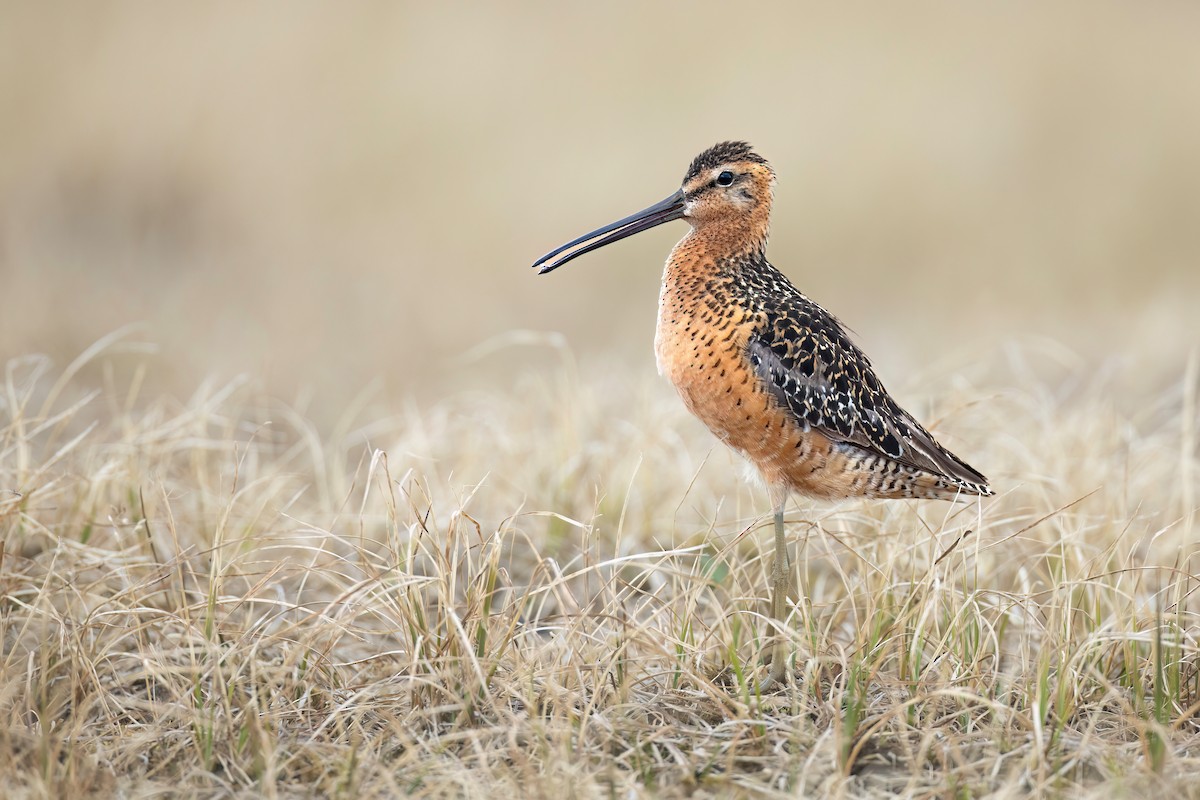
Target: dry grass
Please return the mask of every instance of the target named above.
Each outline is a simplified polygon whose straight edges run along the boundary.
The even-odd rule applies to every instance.
[[[1018,347],[957,371],[959,383],[926,375],[940,433],[992,476],[1000,496],[979,506],[875,502],[792,510],[790,534],[804,543],[800,592],[790,621],[798,653],[787,692],[755,696],[768,548],[762,491],[738,480],[736,460],[714,445],[657,379],[579,380],[569,358],[499,394],[465,395],[386,416],[349,408],[337,430],[323,431],[245,382],[203,385],[186,401],[138,398],[145,362],[111,342],[86,374],[29,356],[6,365],[0,402],[1,705],[10,723],[0,729],[0,766],[10,798],[176,794],[212,796],[739,796],[1200,796],[1194,776],[1200,765],[1200,609],[1193,518],[1197,495],[1196,362],[1180,360],[1169,384],[1122,395],[1112,369],[1055,365],[1054,354]]]

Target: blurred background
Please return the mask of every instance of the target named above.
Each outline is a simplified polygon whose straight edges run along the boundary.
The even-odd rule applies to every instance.
[[[596,3],[584,4],[314,3],[2,3],[0,14],[0,359],[38,351],[64,363],[105,334],[133,322],[145,323],[139,336],[160,346],[149,379],[160,390],[186,394],[207,376],[250,372],[276,394],[311,397],[314,414],[334,413],[372,381],[383,398],[425,397],[504,382],[558,358],[534,332],[560,335],[583,363],[653,373],[652,337],[661,265],[684,224],[657,229],[537,278],[528,265],[553,246],[668,195],[697,151],[721,139],[748,139],[780,174],[770,256],[801,288],[853,327],[890,386],[936,362],[960,363],[1010,342],[1053,340],[1083,360],[1115,353],[1125,363],[1175,371],[1200,335],[1200,5],[1191,3],[859,4]]]

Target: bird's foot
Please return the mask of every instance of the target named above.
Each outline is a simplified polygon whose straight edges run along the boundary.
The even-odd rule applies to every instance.
[[[784,682],[788,658],[783,647],[777,646],[773,648],[768,674],[758,685],[757,690],[759,694],[779,688]]]

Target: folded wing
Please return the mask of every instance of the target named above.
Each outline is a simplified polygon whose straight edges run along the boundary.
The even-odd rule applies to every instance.
[[[846,336],[837,320],[819,306],[798,293],[763,310],[763,320],[747,343],[747,355],[757,374],[778,401],[801,425],[818,431],[834,441],[849,444],[914,468],[945,477],[981,494],[989,494],[986,477],[936,442],[932,435],[890,397],[874,373],[867,356]]]

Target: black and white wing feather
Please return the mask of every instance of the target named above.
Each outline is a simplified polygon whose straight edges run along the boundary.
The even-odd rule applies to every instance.
[[[776,295],[762,307],[762,321],[748,341],[747,355],[756,372],[782,407],[787,408],[801,425],[820,432],[835,442],[847,443],[915,469],[941,476],[983,494],[990,494],[986,477],[936,442],[932,435],[890,397],[876,376],[866,355],[850,340],[835,317],[794,289],[787,296]]]

